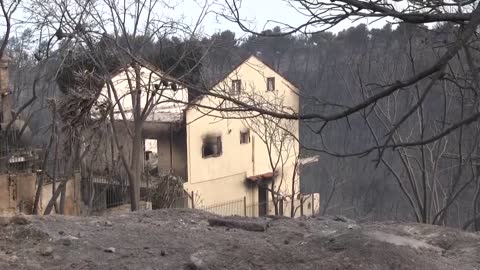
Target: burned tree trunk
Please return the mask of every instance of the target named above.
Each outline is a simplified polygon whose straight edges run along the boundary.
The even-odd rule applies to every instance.
[[[62,192],[66,187],[67,181],[68,183],[68,178],[61,182],[57,189],[56,189],[54,194],[52,194],[52,197],[47,205],[47,206],[44,212],[44,215],[46,215],[50,214],[58,198]]]
[[[131,165],[132,177],[129,177],[130,188],[131,204],[131,210],[135,211],[139,209],[140,195],[140,187],[142,174],[143,160],[143,150],[141,129],[141,123],[135,123],[136,127],[135,128],[133,140],[132,145],[132,156]],[[138,124],[140,127],[137,127]]]

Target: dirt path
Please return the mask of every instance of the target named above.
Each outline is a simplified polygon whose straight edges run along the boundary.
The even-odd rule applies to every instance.
[[[376,224],[358,225],[325,217],[292,220],[288,219],[237,219],[247,222],[257,222],[268,225],[266,231],[250,231],[222,226],[210,226],[207,220],[213,216],[206,213],[190,210],[162,210],[103,217],[64,217],[60,216],[28,217],[24,225],[12,224],[0,227],[0,269],[246,269],[354,269],[377,270],[446,269],[469,270],[480,269],[480,235],[432,226],[413,224]]]

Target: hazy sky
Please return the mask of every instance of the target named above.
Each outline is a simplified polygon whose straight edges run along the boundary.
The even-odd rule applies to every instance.
[[[269,29],[273,28],[276,24],[268,21],[275,20],[294,26],[298,25],[305,22],[308,19],[293,8],[284,0],[241,0],[240,15],[251,28],[260,31],[265,28]],[[203,23],[203,29],[205,33],[210,34],[228,29],[237,33],[238,37],[246,34],[234,23],[230,22],[217,14],[226,12],[222,10],[225,6],[225,0],[207,0],[210,7],[210,12],[206,17]],[[201,6],[205,4],[205,0],[186,0],[179,4],[174,8],[176,14],[183,15],[187,21],[194,22],[199,16],[202,10]],[[349,27],[355,25],[348,21],[344,21],[337,27],[331,30],[335,32]],[[385,22],[378,22],[368,27],[381,27]],[[363,22],[368,24],[368,21]]]
[[[225,1],[230,2],[234,0],[161,0],[166,3],[166,6],[158,6],[157,15],[175,19],[182,18],[184,22],[193,25],[195,24],[202,12],[203,7],[207,5],[208,12],[201,24],[201,29],[204,34],[210,35],[216,32],[227,30],[235,32],[237,37],[242,37],[248,34],[243,32],[238,25],[223,18],[220,14],[225,14],[229,13],[225,8]],[[240,13],[243,22],[251,29],[257,31],[261,31],[264,29],[271,29],[278,24],[268,21],[273,20],[280,21],[288,25],[297,26],[305,22],[308,18],[301,14],[288,4],[289,1],[283,0],[241,0]],[[344,21],[338,26],[330,30],[334,32],[344,29],[357,24],[353,24],[349,21]],[[25,11],[19,10],[13,16],[22,21],[27,20]],[[368,26],[371,27],[381,27],[385,22],[377,23]],[[0,19],[0,30],[4,30],[4,22]],[[29,26],[20,24],[18,30]],[[368,20],[363,22],[368,24]]]
[[[270,23],[265,26],[268,20],[280,20],[290,24],[297,24],[302,22],[306,18],[295,12],[284,0],[242,0],[241,3],[240,15],[252,29],[259,30],[266,28],[273,28],[276,24]],[[237,33],[237,35],[242,35],[245,33],[234,23],[230,22],[218,14],[225,13],[225,0],[208,0],[209,12],[203,22],[203,29],[205,33],[210,34],[228,29]],[[183,14],[188,22],[194,23],[201,13],[202,7],[205,3],[205,0],[186,0],[175,6],[175,13],[181,15]]]
[[[208,12],[201,24],[203,32],[207,34],[212,34],[219,31],[230,30],[236,32],[238,37],[245,34],[236,24],[228,21],[219,14],[225,14],[225,1],[234,1],[232,0],[162,0],[166,5],[157,5],[157,10],[156,14],[164,18],[183,18],[184,22],[190,24],[194,25],[202,13],[203,6],[207,5]],[[270,23],[266,26],[267,20],[279,20],[291,24],[297,24],[302,22],[305,18],[289,6],[285,0],[241,0],[241,16],[245,23],[255,30],[261,30],[265,28],[272,29],[276,24]],[[24,21],[28,21],[28,13],[20,7],[13,16],[17,27],[22,30],[22,26],[29,27],[18,22]],[[3,19],[0,22],[0,30],[4,30],[5,23]]]

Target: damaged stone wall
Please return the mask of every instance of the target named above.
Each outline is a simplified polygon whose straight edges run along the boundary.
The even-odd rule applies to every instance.
[[[66,186],[65,199],[65,204],[64,215],[82,215],[82,208],[83,204],[81,198],[81,192],[80,175],[78,174],[67,182]],[[40,199],[40,211],[42,214],[49,202],[52,196],[52,184],[50,183],[43,186],[42,195]],[[60,205],[60,196],[57,200],[57,204]]]
[[[0,174],[0,215],[12,215],[20,213],[31,214],[36,190],[37,175],[34,173],[22,173],[20,174]],[[80,215],[82,203],[80,197],[80,176],[77,175],[68,181],[66,187],[65,210],[65,215]],[[42,186],[42,194],[40,198],[40,211],[42,214],[51,198],[52,194],[52,183]],[[58,199],[59,204],[60,199]]]
[[[25,173],[23,174],[4,174],[0,175],[0,214],[14,214],[20,212],[28,214],[31,214],[31,210],[33,205],[33,200],[35,192],[35,187],[36,175],[31,173]]]
[[[15,213],[16,203],[16,188],[10,180],[10,179],[9,175],[0,175],[0,214],[4,215],[5,214],[11,214]]]

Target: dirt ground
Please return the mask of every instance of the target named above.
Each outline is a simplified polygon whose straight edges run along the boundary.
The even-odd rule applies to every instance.
[[[380,223],[370,224],[358,224],[342,218],[326,217],[292,219],[282,218],[278,219],[266,218],[249,219],[237,217],[234,221],[255,223],[268,225],[265,231],[251,231],[223,226],[209,226],[208,219],[216,216],[199,211],[178,209],[140,212],[100,217],[69,217],[57,216],[35,217],[22,217],[11,220],[0,220],[3,224],[0,228],[0,269],[206,269],[339,269],[382,270],[419,269],[434,270],[439,269],[480,270],[480,234],[468,233],[441,227],[413,224]]]

